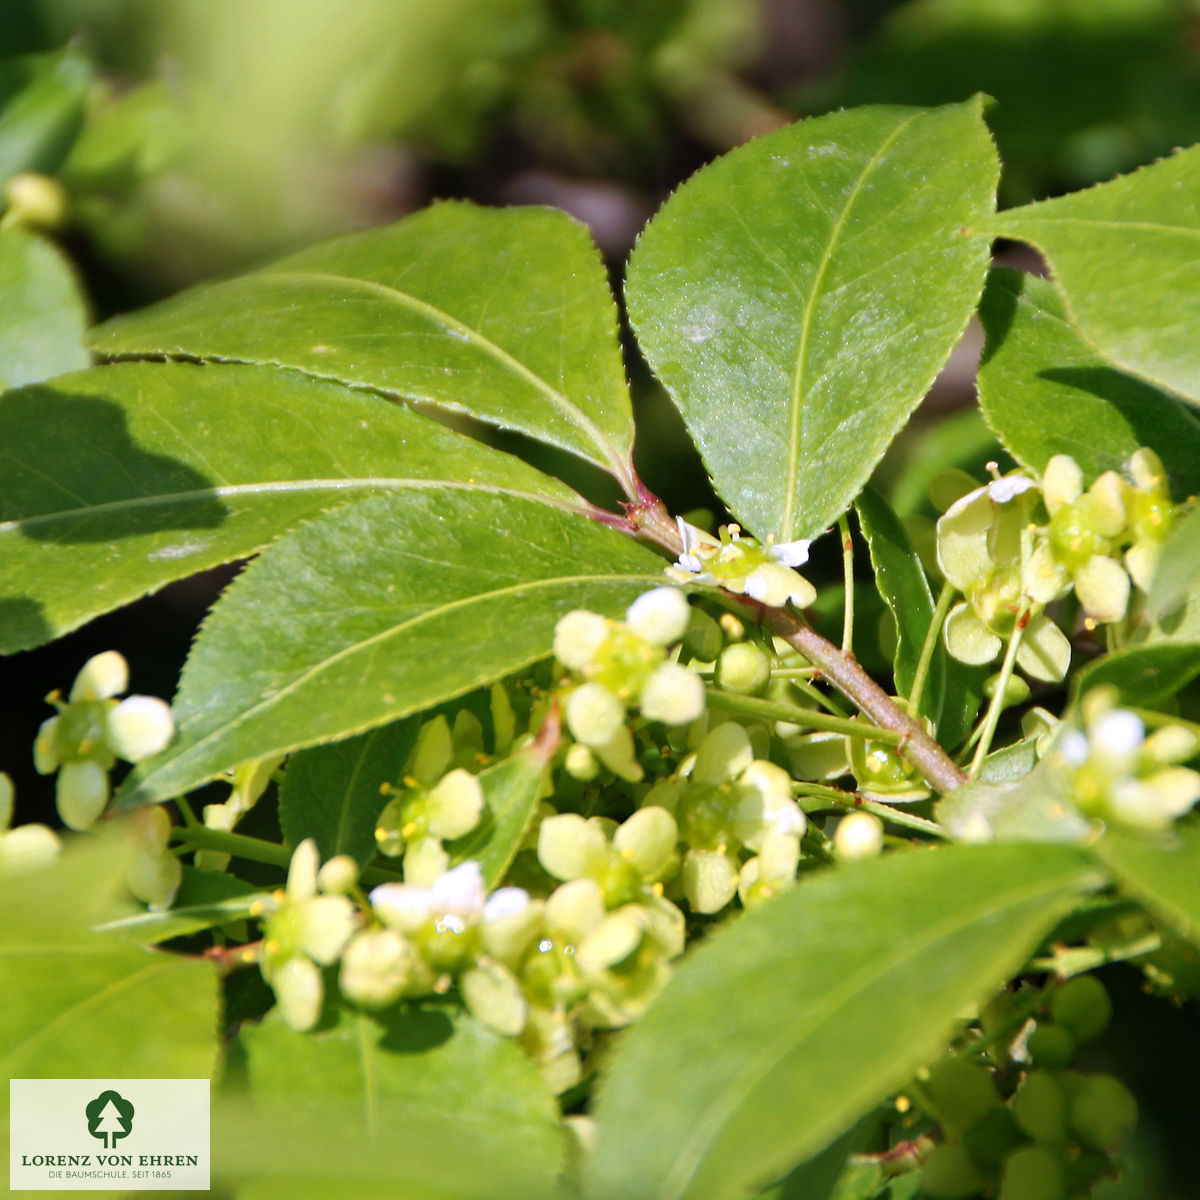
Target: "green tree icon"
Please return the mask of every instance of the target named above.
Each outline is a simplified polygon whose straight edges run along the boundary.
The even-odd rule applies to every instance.
[[[114,1090],[106,1090],[86,1105],[85,1111],[91,1136],[104,1140],[105,1148],[111,1150],[118,1139],[128,1136],[132,1129],[134,1105]]]

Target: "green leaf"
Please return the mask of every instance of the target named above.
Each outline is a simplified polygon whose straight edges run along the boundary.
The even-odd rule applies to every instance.
[[[1194,146],[1135,172],[1087,190],[1011,210],[975,224],[974,230],[1028,242],[1043,253],[1065,298],[1070,317],[1086,339],[1111,363],[1152,383],[1165,387],[1194,403],[1200,403],[1200,212],[1195,199],[1200,190],[1200,146]]]
[[[305,1183],[325,1182],[327,1195],[345,1192],[349,1180],[361,1181],[396,1197],[548,1197],[561,1164],[563,1148],[554,1098],[513,1041],[499,1037],[449,1009],[401,1007],[378,1018],[342,1011],[333,1027],[298,1035],[273,1017],[241,1033],[257,1122],[286,1118],[290,1135],[274,1147],[241,1134],[216,1163],[234,1175],[276,1176],[274,1194],[285,1178]],[[307,1129],[311,1137],[296,1138],[291,1131]]]
[[[529,498],[430,487],[407,496],[379,495],[327,513],[283,538],[237,579],[211,613],[194,646],[173,705],[180,732],[172,747],[132,772],[120,803],[133,805],[178,794],[240,762],[354,734],[471,690],[548,655],[557,618],[580,605],[615,616],[639,593],[662,582],[662,560],[612,529]]]
[[[346,501],[377,492],[412,493],[432,485],[531,492],[567,501],[574,493],[519,461],[457,434],[393,401],[285,372],[254,367],[132,364],[108,366],[0,396],[0,459],[6,483],[0,495],[0,554],[11,615],[0,622],[0,652],[28,648],[185,575],[256,552],[290,526]]]
[[[298,752],[289,759],[280,792],[279,811],[282,833],[292,846],[309,837],[316,840],[322,861],[343,853],[351,856],[363,866],[376,854],[375,825],[387,800],[380,787],[397,781],[415,744],[420,722],[415,720],[395,721],[360,736]]]
[[[94,917],[111,910],[111,900],[120,889],[130,844],[110,836],[72,840],[59,861],[40,873],[0,877],[0,985],[5,999],[0,1008],[0,1067],[7,1077],[50,1078],[101,1077],[160,1078],[209,1076],[215,1068],[218,988],[215,970],[207,963],[146,949],[88,927]],[[8,1108],[5,1090],[0,1115]]]
[[[814,537],[844,511],[949,356],[980,296],[989,249],[985,239],[963,233],[993,210],[998,164],[977,99],[940,109],[868,108],[805,120],[743,146],[699,172],[673,195],[646,229],[631,259],[626,290],[630,316],[643,351],[676,402],[725,502],[758,537]]]
[[[547,778],[549,760],[557,744],[557,725],[552,729],[544,730],[542,735],[506,759],[487,768],[478,776],[485,796],[486,812],[478,828],[452,844],[452,860],[457,863],[470,859],[479,861],[487,888],[492,889],[499,885],[518,850],[533,817]]]
[[[1163,459],[1177,497],[1185,497],[1200,487],[1200,421],[1174,397],[1113,368],[1082,337],[1069,320],[1062,297],[1052,283],[1021,272],[1003,269],[991,272],[979,311],[988,340],[978,374],[979,401],[987,420],[1005,446],[1020,463],[1040,474],[1053,454],[1068,454],[1080,464],[1088,484],[1106,470],[1121,470],[1134,450],[1150,445]]]
[[[868,485],[854,502],[864,537],[867,542],[877,588],[895,619],[898,637],[894,663],[894,678],[897,692],[905,696],[910,692],[916,667],[933,615],[934,603],[923,569],[905,530],[886,500],[873,488]],[[936,723],[940,714],[944,685],[945,653],[939,637],[923,693],[921,711]]]
[[[0,390],[35,382],[89,365],[90,357],[82,344],[87,321],[84,299],[69,263],[50,241],[17,229],[0,229]]]
[[[560,212],[536,208],[493,210],[458,202],[438,204],[392,226],[317,245],[238,279],[199,287],[144,311],[103,324],[92,335],[93,348],[107,356],[164,355],[271,364],[441,406],[520,431],[580,455],[628,481],[633,433],[631,409],[616,333],[616,315],[600,259],[584,227]]]
[[[130,897],[121,915],[112,917],[96,928],[102,932],[119,934],[123,938],[144,945],[152,945],[248,917],[255,902],[262,894],[259,888],[233,876],[214,871],[201,871],[184,864],[181,885],[170,910],[161,912],[149,910]]]
[[[665,1200],[733,1197],[823,1148],[934,1056],[966,1012],[986,1000],[1022,963],[1076,895],[1096,881],[1085,856],[1072,848],[1028,845],[951,846],[892,855],[861,866],[822,873],[721,930],[683,962],[663,992],[614,1053],[598,1106],[599,1143],[587,1195],[596,1199],[625,1195]]]
[[[1162,642],[1132,647],[1105,655],[1091,664],[1080,673],[1075,682],[1076,694],[1081,695],[1097,686],[1108,685],[1116,687],[1123,703],[1146,708],[1157,708],[1177,694],[1200,674],[1200,642]]]
[[[93,75],[92,67],[78,50],[69,48],[60,52],[19,57],[0,65],[0,185],[18,172],[29,171],[52,173],[57,169],[82,123],[86,99]]]
[[[1161,839],[1110,832],[1095,846],[1096,854],[1113,872],[1126,889],[1196,946],[1200,947],[1200,828],[1193,823],[1177,825],[1170,836]]]

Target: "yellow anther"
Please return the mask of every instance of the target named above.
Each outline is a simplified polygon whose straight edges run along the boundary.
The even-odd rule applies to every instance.
[[[406,838],[412,838],[418,831],[418,825],[416,821],[410,821],[401,828],[401,835]]]
[[[411,775],[407,775],[403,777],[402,781],[407,788],[414,789],[420,786],[415,777]]]
[[[895,1104],[896,1110],[902,1114],[908,1112],[911,1107],[911,1102],[907,1096],[903,1095],[898,1095],[895,1100]]]

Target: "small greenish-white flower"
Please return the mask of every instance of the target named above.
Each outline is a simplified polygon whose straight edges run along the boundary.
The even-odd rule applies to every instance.
[[[839,821],[834,837],[835,852],[842,861],[858,861],[878,857],[882,850],[883,840],[883,826],[881,821],[871,813],[861,811],[848,814]]]
[[[56,834],[46,825],[33,823],[11,828],[14,805],[14,790],[10,777],[0,771],[0,875],[24,873],[48,865],[59,855],[60,843]]]
[[[345,897],[318,894],[319,855],[314,840],[306,839],[294,849],[285,890],[274,894],[253,914],[266,916],[260,963],[263,976],[275,993],[281,1017],[291,1028],[302,1031],[312,1028],[319,1018],[324,991],[320,967],[336,963],[359,924],[354,904]]]
[[[56,691],[46,698],[59,711],[40,726],[34,747],[34,766],[41,775],[58,771],[56,794],[59,816],[72,829],[90,829],[103,811],[109,796],[108,772],[118,757],[137,763],[165,749],[174,736],[175,726],[169,706],[157,698],[134,695],[118,702],[115,698],[128,686],[128,668],[123,656],[113,650],[94,656],[80,669],[65,703]]]
[[[722,527],[716,539],[679,518],[678,526],[683,549],[675,565],[667,570],[678,581],[724,587],[728,591],[747,596],[767,606],[778,607],[790,603],[802,608],[816,602],[816,590],[794,569],[807,562],[811,542],[805,539],[780,544],[769,540],[764,544],[744,534],[736,523]]]
[[[663,789],[657,793],[674,805],[681,838],[686,847],[680,873],[680,888],[694,912],[717,913],[739,893],[745,851],[757,851],[761,862],[752,868],[745,894],[782,890],[781,863],[799,858],[800,841],[806,829],[805,816],[791,795],[791,778],[784,769],[764,759],[755,759],[751,739],[744,727],[728,721],[707,732],[693,757],[681,764],[680,781],[672,790]],[[769,877],[763,875],[763,865],[770,866]]]
[[[182,879],[182,868],[178,858],[168,849],[171,826],[170,816],[162,806],[156,805],[140,809],[130,817],[135,851],[126,872],[126,884],[132,894],[155,911],[165,911],[172,904]]]
[[[1180,765],[1200,750],[1200,739],[1183,726],[1166,725],[1147,736],[1143,721],[1134,713],[1115,706],[1115,691],[1099,687],[1088,693],[1082,704],[1083,729],[1063,728],[1050,750],[1047,759],[1073,801],[1085,815],[1119,825],[1151,830],[1165,829],[1194,806],[1200,795],[1200,773]]]
[[[1050,682],[1063,679],[1070,661],[1070,641],[1039,608],[1062,591],[1062,582],[1056,574],[1051,588],[1038,583],[1033,514],[1038,498],[1036,481],[1019,471],[996,479],[960,497],[947,510],[937,525],[937,557],[945,578],[966,597],[950,610],[943,630],[947,650],[960,661],[979,666],[996,660],[1021,621],[1021,639],[1017,652],[1017,665],[1030,676]]]
[[[918,771],[896,748],[873,740],[865,728],[864,735],[846,738],[845,752],[856,781],[856,790],[866,798],[893,804],[911,803],[927,798],[930,792]],[[901,698],[893,698],[895,703],[903,709],[907,703]],[[931,729],[928,721],[923,721],[927,728]]]
[[[485,808],[482,786],[476,776],[462,766],[449,769],[454,760],[454,739],[446,719],[440,716],[422,727],[402,789],[388,789],[393,795],[378,820],[374,836],[382,853],[392,856],[404,855],[405,881],[419,885],[428,885],[446,870],[450,862],[442,841],[461,837],[476,827]]]

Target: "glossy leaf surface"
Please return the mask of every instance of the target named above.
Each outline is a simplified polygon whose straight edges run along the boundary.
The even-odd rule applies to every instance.
[[[419,726],[418,720],[394,722],[349,739],[296,752],[289,760],[280,791],[279,810],[282,833],[293,846],[308,837],[315,839],[323,861],[340,854],[349,854],[362,866],[376,853],[375,825],[387,799],[380,787],[397,782],[416,740]]]
[[[574,493],[519,461],[457,434],[393,401],[285,372],[242,366],[129,364],[102,367],[0,397],[0,458],[6,482],[0,498],[0,544],[7,598],[0,607],[0,651],[33,646],[178,578],[255,552],[289,527],[340,503],[375,492],[411,493],[435,482],[484,489],[510,489],[566,498]]]
[[[1141,707],[1153,708],[1167,703],[1200,674],[1200,642],[1157,642],[1152,644],[1132,647],[1106,655],[1088,666],[1078,676],[1076,687],[1079,693],[1104,685],[1116,687],[1123,703]]]
[[[380,495],[327,513],[283,538],[237,579],[207,619],[184,669],[174,706],[180,736],[166,752],[136,769],[126,787],[123,804],[162,799],[197,785],[235,763],[357,733],[453,697],[547,656],[557,618],[580,605],[616,616],[641,592],[662,582],[662,560],[620,534],[539,501],[428,487],[409,496]]]
[[[18,172],[29,171],[52,173],[57,169],[83,119],[89,89],[93,80],[93,69],[78,48],[72,47],[60,52],[27,55],[4,62],[0,69],[0,184]]]
[[[1200,146],[1194,146],[1135,172],[1090,189],[1004,212],[977,228],[1030,243],[1043,253],[1066,300],[1068,313],[1085,337],[1113,364],[1200,405],[1200,159]]]
[[[988,254],[987,239],[963,233],[992,211],[998,167],[978,99],[935,110],[877,107],[813,118],[764,136],[704,168],[673,195],[646,229],[631,259],[626,290],[631,321],[650,364],[672,394],[725,502],[758,537],[813,537],[845,510],[958,341],[981,291]]]
[[[0,390],[35,382],[88,366],[91,358],[83,346],[87,317],[83,298],[70,265],[58,249],[48,240],[14,229],[0,229]]]
[[[460,411],[502,427],[520,430],[621,474],[626,473],[634,432],[616,332],[616,315],[601,261],[584,227],[557,211],[535,208],[497,210],[444,202],[391,226],[318,245],[239,278],[194,289],[154,307],[101,325],[91,338],[95,350],[110,356],[161,354],[271,364]]]
[[[210,964],[146,949],[89,927],[90,921],[108,914],[121,891],[128,847],[110,836],[70,845],[57,864],[32,874],[10,875],[0,879],[0,983],[5,999],[0,1008],[0,1063],[7,1077],[34,1078],[126,1077],[137,1078],[207,1077],[216,1065],[217,976]],[[7,1110],[8,1094],[5,1088],[0,1113]]]
[[[690,955],[614,1056],[598,1103],[599,1145],[587,1194],[597,1200],[617,1195],[714,1200],[735,1196],[821,1149],[937,1052],[965,1010],[984,1001],[1017,968],[1076,895],[1096,879],[1083,854],[1066,847],[995,845],[914,851],[816,877],[743,917]]]
[[[1069,319],[1063,299],[1052,283],[1017,271],[1002,269],[991,272],[979,312],[988,339],[978,377],[980,404],[989,423],[1007,449],[1022,464],[1040,473],[1054,454],[1068,454],[1079,463],[1088,482],[1106,470],[1120,470],[1139,446],[1151,446],[1162,458],[1177,497],[1183,498],[1200,486],[1200,420],[1174,396],[1112,367],[1086,342]]]
[[[271,1153],[243,1138],[259,1157],[246,1163],[250,1173],[289,1178],[310,1188],[315,1180],[343,1187],[346,1177],[393,1189],[387,1194],[426,1197],[544,1197],[550,1193],[563,1153],[554,1099],[516,1045],[448,1009],[407,1007],[394,1009],[378,1019],[359,1013],[341,1012],[333,1026],[298,1035],[273,1017],[241,1034],[257,1119],[286,1116],[289,1128],[310,1129],[317,1134],[311,1153],[290,1136],[288,1156]],[[356,1149],[358,1154],[345,1155],[338,1146]]]

